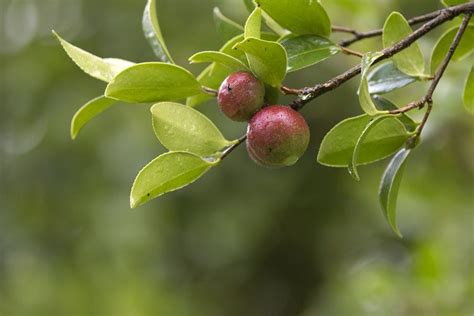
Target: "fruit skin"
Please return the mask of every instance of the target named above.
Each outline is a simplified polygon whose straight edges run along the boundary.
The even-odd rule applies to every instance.
[[[264,103],[265,89],[264,84],[249,72],[240,71],[242,72],[235,72],[226,78],[221,85],[218,95],[218,103],[221,110],[226,116],[235,121],[249,121],[256,112],[261,109]]]
[[[309,145],[310,135],[310,130],[303,116],[288,106],[275,105],[264,108],[255,114],[249,123],[247,134],[247,150],[251,158],[257,163],[263,166],[274,168],[289,166],[295,164],[304,153]]]

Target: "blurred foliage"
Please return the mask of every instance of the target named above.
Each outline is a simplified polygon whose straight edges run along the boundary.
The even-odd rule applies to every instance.
[[[474,314],[474,215],[474,127],[472,118],[465,114],[461,104],[461,84],[469,70],[466,64],[451,65],[437,93],[434,113],[426,131],[423,144],[412,154],[400,192],[399,224],[406,238],[398,240],[386,225],[375,195],[384,163],[361,169],[362,183],[355,183],[345,170],[334,170],[317,165],[315,156],[322,137],[337,121],[360,112],[356,97],[357,79],[316,100],[303,111],[312,129],[312,147],[295,167],[281,170],[262,169],[249,160],[243,147],[193,186],[162,198],[132,212],[128,205],[129,186],[140,168],[164,150],[154,137],[148,106],[123,105],[110,109],[87,127],[74,143],[69,138],[69,121],[78,107],[101,92],[105,85],[86,76],[72,64],[50,34],[52,27],[72,42],[100,56],[125,58],[137,62],[155,59],[141,33],[141,16],[145,0],[0,0],[0,315],[304,315],[430,315],[465,316]],[[219,39],[213,27],[212,8],[218,5],[225,14],[242,23],[247,10],[239,0],[160,0],[158,9],[165,38],[176,61],[185,66],[187,57],[200,50],[219,48]],[[323,0],[334,23],[364,30],[380,27],[391,10],[398,10],[408,17],[440,8],[434,0]],[[288,86],[304,86],[325,80],[358,62],[352,57],[340,56],[288,78]],[[212,101],[199,108],[216,122],[229,138],[241,136],[246,126],[225,120]],[[390,99],[400,105],[423,95],[427,84],[417,84],[405,91],[389,94]],[[427,53],[448,24],[420,42]],[[381,46],[376,38],[353,46],[360,50],[374,50]],[[191,66],[196,74],[203,66]]]

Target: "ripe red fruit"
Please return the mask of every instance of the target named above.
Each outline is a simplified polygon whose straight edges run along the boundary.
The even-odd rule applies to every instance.
[[[249,121],[252,117],[264,104],[265,88],[264,84],[249,72],[242,72],[235,72],[225,79],[221,85],[218,95],[218,103],[221,110],[226,116],[235,121]]]
[[[304,118],[297,112],[291,108],[286,106],[275,105],[264,108],[255,114],[249,123],[247,135],[247,150],[251,158],[256,162],[261,165],[269,167],[279,167],[294,165],[304,153],[308,147],[310,136],[309,128]]]

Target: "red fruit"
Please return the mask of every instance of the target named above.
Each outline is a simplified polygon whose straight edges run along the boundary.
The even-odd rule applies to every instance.
[[[304,153],[308,147],[310,136],[309,128],[304,118],[297,112],[291,108],[286,106],[275,105],[264,108],[255,114],[249,123],[247,135],[247,150],[251,158],[256,162],[261,165],[269,167],[279,167],[294,165]]]
[[[232,74],[223,81],[219,90],[218,97],[218,103],[222,112],[231,119],[235,121],[249,121],[255,113],[262,107],[264,103],[265,89],[264,84],[250,73],[248,72],[237,72]]]

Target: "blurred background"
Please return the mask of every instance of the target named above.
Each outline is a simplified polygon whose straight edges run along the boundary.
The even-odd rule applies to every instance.
[[[141,20],[145,0],[0,0],[0,315],[171,315],[215,316],[414,315],[468,316],[474,314],[474,120],[461,107],[462,86],[473,60],[451,65],[435,96],[435,109],[424,135],[424,141],[409,161],[399,196],[399,223],[405,239],[397,239],[388,227],[379,206],[376,189],[387,160],[361,169],[362,182],[355,183],[345,170],[327,168],[316,164],[316,154],[323,135],[340,120],[361,113],[356,97],[357,79],[307,105],[303,112],[313,130],[310,149],[295,167],[271,171],[254,165],[242,146],[217,168],[188,188],[165,196],[135,210],[129,210],[129,191],[134,177],[143,166],[164,151],[153,134],[148,106],[123,104],[112,108],[89,124],[74,143],[69,136],[69,123],[76,110],[90,99],[102,94],[105,85],[80,72],[50,35],[53,28],[67,40],[102,57],[118,57],[137,62],[157,60],[142,35]],[[213,26],[212,8],[217,5],[228,16],[243,24],[247,13],[240,0],[159,0],[158,7],[163,32],[174,58],[183,66],[194,52],[219,48],[221,44]],[[442,6],[435,0],[323,0],[334,24],[368,30],[381,27],[389,12],[399,10],[409,17],[436,10]],[[352,56],[339,56],[299,73],[288,75],[287,86],[300,87],[322,82],[359,62]],[[212,118],[228,138],[242,136],[246,126],[225,120],[212,101],[198,108]],[[387,96],[400,105],[423,96],[428,85],[421,83]],[[427,56],[446,24],[421,41]],[[355,49],[366,51],[380,48],[379,38],[354,45]],[[188,66],[197,75],[202,66]]]

